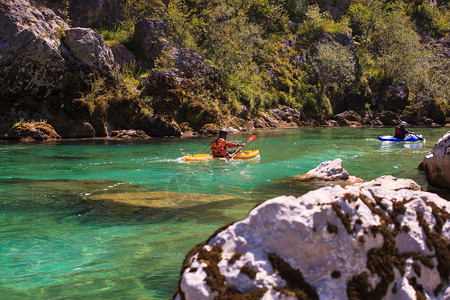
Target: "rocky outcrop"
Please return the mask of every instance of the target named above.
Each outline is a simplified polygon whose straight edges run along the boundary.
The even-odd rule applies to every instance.
[[[152,96],[152,107],[155,112],[169,116],[179,123],[188,122],[190,127],[198,131],[205,123],[218,123],[223,113],[221,109],[227,100],[220,83],[220,78],[217,70],[205,62],[198,52],[183,48],[176,37],[171,34],[165,22],[146,18],[136,24],[134,38],[138,42],[142,52],[137,58],[140,65],[155,67],[154,71],[147,77],[142,79],[140,86],[142,90],[142,96]]]
[[[295,123],[297,126],[301,121],[301,113],[296,109],[284,106],[280,106],[280,107],[272,109],[269,109],[269,112],[274,116],[279,119],[283,120],[286,124]]]
[[[152,67],[159,63],[159,67],[168,68],[172,67],[180,71],[185,78],[200,77],[210,81],[218,81],[218,72],[204,61],[198,52],[180,47],[178,39],[170,33],[166,23],[162,21],[146,18],[136,24],[135,28],[134,39],[139,42],[140,47],[142,51],[141,59],[143,64]],[[164,63],[160,60],[168,60]]]
[[[439,139],[435,145],[430,153],[426,155],[421,164],[421,168],[424,170],[427,180],[429,184],[435,187],[441,188],[450,189],[450,131],[448,131],[443,137]]]
[[[319,164],[316,168],[309,171],[306,174],[293,176],[292,178],[293,180],[308,181],[343,181],[348,183],[352,183],[363,182],[363,180],[354,176],[350,176],[348,172],[343,168],[343,163],[342,159],[334,159],[336,160],[323,162]]]
[[[126,140],[135,139],[148,139],[150,138],[144,131],[140,130],[115,130],[117,131],[112,131],[110,137],[117,139],[128,139]]]
[[[68,48],[73,56],[84,66],[86,66],[91,70],[97,70],[104,74],[110,74],[114,66],[114,58],[111,49],[103,44],[103,36],[89,28],[71,28],[65,31],[64,43]]]
[[[380,100],[378,104],[381,109],[392,110],[394,111],[399,110],[401,111],[408,105],[409,89],[405,81],[397,81],[393,86],[389,86],[385,91],[384,97]]]
[[[122,10],[122,4],[126,1],[122,0],[79,0],[70,2],[68,9],[69,16],[74,26],[94,28],[111,27],[116,24],[114,23],[121,18]]]
[[[165,116],[159,115],[144,115],[136,119],[130,124],[134,128],[138,128],[142,130],[147,134],[152,137],[177,136],[181,136],[182,132],[180,126],[176,122],[169,118]]]
[[[34,99],[44,99],[51,94],[76,88],[78,89],[87,88],[87,77],[96,71],[103,75],[109,75],[113,62],[112,54],[108,47],[103,44],[102,36],[89,29],[74,28],[70,29],[64,21],[48,8],[40,11],[25,0],[0,1],[0,97],[8,98],[27,97]]]
[[[348,110],[336,115],[332,118],[337,121],[339,126],[361,126],[362,119],[360,115],[356,112],[352,110]]]
[[[59,17],[47,10],[45,14],[31,7],[27,1],[23,0],[0,1],[0,97],[11,95],[31,95],[43,98],[50,94],[54,89],[62,89],[72,76],[60,50],[62,46],[56,30],[64,31],[68,26]]]
[[[61,138],[57,132],[53,128],[51,125],[44,122],[19,122],[14,125],[9,131],[7,138],[9,139],[25,141],[41,141],[52,140]]]
[[[127,68],[129,70],[134,70],[138,69],[138,66],[137,61],[133,53],[128,50],[124,45],[120,44],[119,45],[111,47],[112,52],[114,57],[114,61],[123,68]]]
[[[327,187],[310,192],[301,197],[285,196],[269,200],[253,209],[245,220],[230,225],[217,231],[208,240],[192,249],[187,255],[182,268],[178,291],[174,299],[250,298],[255,299],[423,299],[447,299],[450,295],[449,275],[450,265],[450,203],[434,194],[406,189],[392,189],[369,183],[365,185]]]

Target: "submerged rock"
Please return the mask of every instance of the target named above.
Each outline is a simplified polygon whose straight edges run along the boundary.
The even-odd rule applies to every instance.
[[[450,203],[435,194],[407,189],[394,190],[371,182],[352,186],[327,187],[310,192],[301,197],[284,196],[269,200],[253,209],[245,220],[232,224],[216,233],[206,241],[198,245],[188,253],[182,267],[181,278],[175,299],[204,299],[246,297],[257,299],[412,299],[420,298],[445,299],[450,295],[449,275],[450,271]]]
[[[448,131],[442,138],[438,140],[430,153],[426,155],[421,164],[421,167],[425,172],[426,177],[429,184],[435,187],[441,188],[450,189],[450,131]]]
[[[84,197],[88,200],[99,201],[111,201],[123,204],[134,206],[158,208],[182,208],[193,207],[198,205],[211,203],[211,202],[228,200],[232,199],[232,196],[189,193],[180,193],[165,191],[152,191],[148,192],[139,192],[117,193],[94,194]]]

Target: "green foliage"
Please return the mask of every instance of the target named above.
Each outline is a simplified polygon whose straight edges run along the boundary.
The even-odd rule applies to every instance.
[[[357,46],[358,57],[363,69],[363,81],[368,82],[371,90],[380,90],[398,80],[406,81],[412,92],[424,86],[428,80],[429,60],[430,56],[428,51],[420,44],[420,37],[411,26],[404,11],[404,7],[396,3],[384,4],[380,1],[371,1],[367,0],[352,4],[348,12]]]
[[[323,34],[351,34],[355,42],[359,64],[362,69],[362,78],[358,86],[352,86],[353,90],[378,91],[398,80],[407,81],[413,98],[425,103],[437,99],[438,107],[446,107],[448,90],[444,85],[450,86],[448,77],[443,66],[434,69],[429,66],[439,64],[431,61],[431,51],[420,44],[419,37],[409,21],[409,16],[415,24],[439,37],[448,35],[448,12],[443,5],[435,4],[428,0],[415,0],[406,4],[400,1],[362,0],[352,2],[346,14],[338,21],[333,20],[330,14],[303,0],[227,0],[173,0],[169,1],[153,0],[126,1],[122,3],[123,17],[118,26],[112,30],[99,29],[107,45],[115,46],[121,43],[133,51],[132,38],[135,23],[147,16],[164,21],[175,38],[172,42],[199,52],[206,61],[220,73],[220,92],[204,90],[201,83],[194,83],[193,91],[179,91],[185,100],[183,108],[190,113],[198,112],[197,117],[189,116],[199,127],[203,117],[212,121],[217,114],[241,114],[247,117],[281,104],[296,108],[313,117],[326,118],[332,114],[338,97],[355,82],[355,62],[352,52],[337,42],[318,44],[318,53],[309,65],[292,63],[298,56],[306,57],[311,46],[315,44]],[[131,88],[137,85],[140,76],[129,66],[118,75],[124,87],[117,88],[112,92],[105,92],[107,85],[102,79],[94,82],[90,93],[85,97],[95,110],[103,111],[115,97],[135,97]],[[175,64],[172,54],[168,51],[155,60],[155,69],[173,68]],[[288,19],[299,24],[291,33],[287,29]],[[298,40],[294,48],[286,46],[286,39]]]
[[[171,32],[180,39],[183,45],[188,48],[195,49],[196,47],[195,43],[194,38],[191,33],[198,22],[197,18],[189,12],[187,7],[182,0],[173,0],[168,3],[166,7],[160,9],[159,14],[161,15],[162,19],[166,21],[168,25]]]
[[[312,60],[312,68],[318,76],[321,84],[324,90],[330,85],[334,83],[338,85],[350,84],[356,78],[354,77],[355,71],[355,64],[352,52],[337,42],[332,42],[330,43],[321,43],[318,47],[317,55]]]
[[[155,69],[159,70],[166,69],[174,68],[175,66],[175,58],[169,48],[168,50],[163,50],[160,56],[158,56],[154,63],[155,65]]]
[[[425,31],[429,33],[438,38],[442,38],[449,34],[450,30],[450,11],[448,10],[448,6],[438,6],[437,2],[426,0],[420,0],[412,2],[408,5],[407,12],[409,16],[411,16],[412,20]]]
[[[101,28],[96,30],[96,32],[100,33],[103,37],[105,44],[111,47],[112,46],[118,46],[119,44],[123,44],[129,42],[132,37],[134,33],[134,26],[133,26],[127,30],[126,30],[122,27],[116,26],[114,29],[110,30],[111,29]]]
[[[299,28],[298,33],[301,38],[298,44],[299,48],[307,48],[317,41],[320,36],[325,32],[332,34],[337,34],[341,33],[350,34],[351,30],[349,26],[349,20],[347,17],[343,17],[338,23],[334,21],[331,16],[328,12],[321,12],[317,5],[313,5],[308,7],[307,11],[306,11],[304,24]]]
[[[308,6],[309,6],[307,1],[305,0],[286,0],[284,3],[284,7],[289,15],[290,18],[298,22],[304,21],[307,17]]]
[[[283,32],[286,28],[286,22],[288,18],[282,5],[280,5],[280,1],[257,0],[243,2],[249,6],[244,8],[247,12],[247,14],[252,22],[260,24],[264,28],[267,33],[279,32]]]

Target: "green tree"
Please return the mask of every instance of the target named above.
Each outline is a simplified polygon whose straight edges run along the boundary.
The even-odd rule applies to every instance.
[[[350,84],[355,80],[355,64],[353,52],[339,43],[333,41],[329,43],[319,43],[317,55],[312,60],[312,67],[316,74],[318,75],[320,83],[322,87],[322,91],[325,92],[328,87],[333,84],[340,86]]]

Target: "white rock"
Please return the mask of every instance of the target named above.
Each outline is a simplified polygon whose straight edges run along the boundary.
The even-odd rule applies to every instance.
[[[442,138],[438,140],[430,153],[424,158],[422,163],[424,168],[426,177],[429,184],[436,187],[450,189],[450,131],[448,131]]]
[[[316,289],[319,299],[347,299],[346,293],[348,284],[354,277],[365,272],[372,289],[381,281],[379,275],[371,273],[368,264],[368,253],[376,248],[381,249],[384,243],[383,235],[372,230],[378,226],[382,226],[394,237],[398,254],[419,253],[424,256],[435,256],[435,249],[429,249],[425,242],[426,236],[418,221],[419,211],[431,231],[436,223],[431,207],[426,202],[432,202],[439,208],[450,211],[450,203],[434,194],[399,187],[391,183],[401,181],[388,177],[388,190],[378,184],[387,178],[376,180],[365,185],[327,187],[310,192],[299,198],[291,196],[278,197],[267,201],[253,209],[245,220],[233,224],[209,240],[208,249],[219,246],[222,250],[221,260],[216,266],[225,278],[227,285],[233,285],[239,293],[247,293],[260,289],[268,289],[260,298],[265,299],[289,299],[290,296],[273,288],[280,287],[289,290],[288,283],[279,272],[275,271],[269,258],[273,254],[285,261],[295,270],[300,271],[305,281]],[[415,277],[418,284],[423,286],[425,294],[434,300],[434,289],[441,283],[444,287],[438,298],[447,292],[448,282],[442,282],[437,269],[438,262],[434,258],[434,268],[430,269],[409,255],[403,275],[394,267],[395,277],[386,291],[385,299],[415,299],[416,292],[408,279]],[[195,266],[197,258],[194,254],[191,259],[191,265],[184,271],[180,287],[187,299],[209,299],[213,293],[205,283],[206,273]],[[255,271],[255,277],[251,278],[240,270],[244,265]],[[450,226],[446,223],[442,230],[442,236],[448,239]],[[415,273],[413,263],[421,267],[420,275]],[[228,261],[238,252],[241,256],[234,262]],[[399,222],[394,224],[391,218],[396,218]],[[407,186],[414,188],[409,182]],[[396,293],[392,292],[394,285]]]

